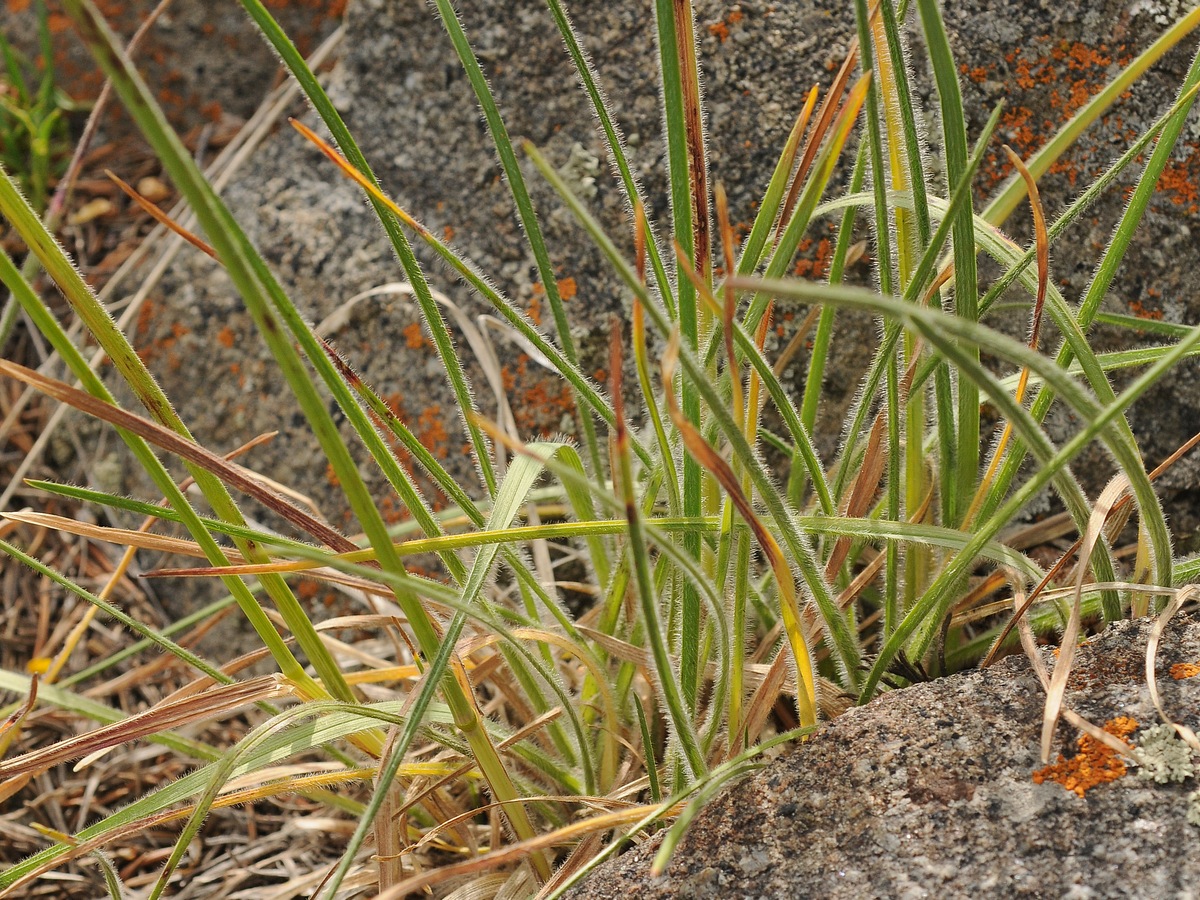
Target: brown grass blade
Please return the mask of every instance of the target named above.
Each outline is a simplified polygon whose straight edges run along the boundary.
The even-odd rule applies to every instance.
[[[887,454],[883,451],[883,435],[886,422],[883,416],[876,416],[869,437],[862,464],[845,504],[844,515],[856,518],[861,517],[871,505],[881,483]],[[826,577],[831,579],[839,571],[849,552],[851,540],[844,536],[837,539],[826,568]]]
[[[804,148],[799,166],[793,178],[782,208],[776,232],[776,241],[781,237],[805,183],[808,173],[833,120],[838,107],[844,96],[851,76],[858,63],[858,44],[855,38],[840,68],[823,101],[815,123]]]
[[[52,766],[145,736],[166,731],[194,722],[207,720],[249,704],[291,695],[291,687],[280,675],[267,675],[231,685],[223,685],[176,702],[163,703],[113,724],[74,738],[0,762],[0,779],[44,771]]]
[[[219,261],[216,251],[206,242],[190,231],[184,228],[174,220],[158,206],[147,199],[110,170],[105,169],[105,175],[111,180],[132,200],[143,210],[163,226],[212,258]]]
[[[1081,564],[1077,569],[1070,614],[1060,645],[1059,654],[1047,690],[1047,698],[1044,711],[1041,744],[1042,762],[1049,762],[1054,733],[1063,705],[1067,682],[1073,662],[1079,634],[1083,582],[1088,566]],[[1108,484],[1097,500],[1081,542],[1081,561],[1089,559],[1103,532],[1105,520],[1115,504],[1130,490],[1130,482],[1126,476],[1118,474]]]
[[[30,686],[26,696],[26,700],[0,724],[0,735],[4,734],[11,729],[18,726],[23,719],[32,711],[36,703],[39,680],[38,672],[34,672],[31,676]]]
[[[138,435],[151,443],[211,472],[335,550],[344,552],[359,549],[343,535],[274,492],[262,487],[248,471],[171,430],[95,397],[72,386],[6,360],[0,360],[0,373],[33,387],[45,394],[80,411]]]
[[[95,525],[67,517],[24,510],[0,513],[1,518],[69,534],[123,546],[129,546],[144,550],[204,558],[204,553],[194,541],[128,529]],[[235,549],[223,546],[222,550],[233,560],[243,559]],[[235,574],[240,574],[238,566],[226,567]]]
[[[761,683],[752,696],[747,706],[743,723],[737,725],[738,739],[730,742],[730,758],[736,755],[738,747],[751,744],[753,736],[761,733],[767,719],[783,691],[787,678],[787,653],[781,649],[772,661]]]

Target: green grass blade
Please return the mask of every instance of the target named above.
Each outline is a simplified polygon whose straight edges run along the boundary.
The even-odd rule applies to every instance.
[[[371,201],[414,292],[463,418],[463,422],[489,493],[495,490],[495,474],[487,441],[469,414],[475,411],[472,393],[448,329],[417,260],[400,226],[378,200],[372,196]],[[281,58],[316,110],[351,164],[374,184],[378,184],[367,162],[333,104],[299,52],[259,0],[241,0],[243,7]]]
[[[968,175],[968,148],[963,103],[956,70],[937,0],[916,0],[938,90],[948,191],[953,194]],[[947,511],[953,522],[961,515],[960,505],[968,503],[979,475],[980,440],[979,395],[975,386],[958,382],[957,415],[956,477],[953,486],[942,485],[950,500]],[[970,321],[978,320],[978,294],[974,224],[971,205],[968,201],[954,217],[952,229],[955,268],[954,307],[956,314]]]
[[[701,364],[687,348],[681,346],[679,359],[686,377],[693,380],[711,415],[713,423],[730,444],[734,454],[740,460],[783,537],[792,562],[799,570],[803,581],[820,612],[832,641],[834,654],[843,675],[850,683],[857,683],[859,648],[836,604],[816,561],[813,551],[796,527],[792,512],[787,509],[783,495],[746,439],[740,423],[735,423],[724,401],[706,377]],[[526,151],[615,269],[626,285],[638,298],[661,335],[668,337],[672,327],[660,311],[650,305],[646,289],[608,236],[553,169],[531,144],[526,144]],[[738,346],[745,352],[756,351],[752,340],[742,332],[750,347]]]
[[[508,133],[483,73],[450,0],[433,0],[483,112],[497,152],[529,246],[534,256],[543,288],[555,322],[557,334],[565,356],[572,363],[578,363],[578,356],[558,287],[554,269]],[[603,470],[594,424],[586,409],[578,405],[581,425],[590,461],[598,477]]]

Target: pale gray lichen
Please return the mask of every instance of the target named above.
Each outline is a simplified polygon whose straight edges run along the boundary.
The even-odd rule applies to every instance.
[[[1142,763],[1139,774],[1143,778],[1152,779],[1158,783],[1181,782],[1195,774],[1191,748],[1179,739],[1174,728],[1168,724],[1161,724],[1139,732],[1137,745]]]
[[[1200,790],[1197,790],[1188,795],[1187,821],[1194,826],[1200,827]]]
[[[578,196],[584,199],[594,199],[598,192],[596,180],[600,173],[601,166],[599,158],[577,141],[572,145],[567,162],[559,169],[559,173]]]

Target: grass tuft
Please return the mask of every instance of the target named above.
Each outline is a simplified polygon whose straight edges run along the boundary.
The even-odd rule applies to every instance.
[[[199,446],[124,334],[38,217],[50,157],[0,156],[0,209],[142,408],[123,409],[11,256],[0,251],[0,279],[79,385],[3,360],[0,374],[113,426],[161,495],[144,499],[38,481],[48,495],[144,516],[136,532],[34,511],[7,513],[0,537],[40,527],[125,547],[124,563],[99,592],[10,539],[0,549],[94,610],[50,641],[28,671],[0,670],[0,687],[20,696],[0,713],[0,796],[14,794],[53,766],[147,738],[199,767],[109,812],[0,873],[0,893],[93,857],[114,896],[127,889],[106,853],[133,833],[183,821],[149,896],[163,895],[211,811],[286,794],[302,796],[345,836],[306,887],[324,899],[364,885],[391,897],[467,878],[477,896],[560,895],[638,832],[667,827],[657,872],[700,806],[780,742],[805,740],[827,719],[886,690],[997,658],[1019,639],[1047,689],[1042,750],[1048,760],[1057,723],[1064,717],[1113,760],[1124,743],[1062,707],[1076,640],[1085,626],[1180,606],[1196,567],[1177,558],[1153,484],[1200,436],[1149,474],[1125,413],[1200,347],[1200,330],[1098,311],[1181,133],[1200,83],[1199,55],[1161,116],[1053,222],[1047,222],[1037,178],[1158,58],[1200,22],[1188,12],[1028,160],[1004,147],[1017,174],[978,210],[975,184],[1001,114],[997,108],[972,147],[949,38],[936,0],[915,0],[925,59],[914,59],[902,4],[856,2],[857,38],[833,80],[796,99],[795,124],[769,173],[754,222],[739,243],[724,187],[711,177],[695,15],[689,0],[654,3],[671,227],[660,246],[606,97],[562,2],[547,3],[610,153],[629,213],[628,235],[611,235],[538,147],[512,138],[452,2],[434,4],[479,105],[554,320],[551,334],[383,188],[317,79],[260,0],[242,4],[308,98],[333,141],[298,121],[295,130],[362,191],[390,240],[406,281],[380,289],[414,297],[453,394],[480,483],[460,485],[288,294],[166,122],[148,88],[91,0],[63,0],[68,17],[197,217],[203,240],[118,182],[146,211],[224,267],[300,407],[363,534],[343,534],[291,492],[235,460]],[[607,371],[599,381],[584,370],[526,177],[541,178],[611,267],[628,300],[628,314],[612,320]],[[423,271],[412,242],[432,251],[501,318],[514,343],[568,386],[579,439],[520,434],[490,341]],[[187,675],[183,687],[135,716],[87,697],[90,680],[125,663],[133,649],[79,662],[94,615],[118,620]],[[152,576],[221,579],[231,597],[185,621],[154,629],[112,600],[136,549],[178,552],[194,561]],[[1065,297],[1050,273],[1054,244],[1088,204],[1145,154],[1145,166],[1083,296]],[[817,430],[841,322],[850,311],[874,317],[879,337],[832,456],[822,457]],[[62,106],[45,79],[35,92],[18,83],[0,104],[0,141],[55,132]],[[175,636],[236,607],[262,643],[251,659],[207,659]],[[839,220],[836,244],[824,279],[792,278],[799,247],[822,216]],[[93,720],[95,729],[45,748],[23,748],[22,731],[46,708]],[[313,584],[357,590],[373,612],[327,620],[303,600]],[[1097,499],[1088,498],[1071,467],[1097,442],[1121,471]],[[1155,345],[1100,354],[1088,336],[1097,321],[1150,335]],[[1017,341],[994,327],[999,299],[1031,303],[1028,337]],[[1021,525],[1043,490],[1065,511],[1054,535]],[[804,325],[779,354],[767,342],[777,311],[804,310]],[[1034,240],[1024,248],[998,229],[1027,196]],[[811,337],[803,396],[791,396],[779,376]],[[1055,405],[1083,424],[1058,444],[1043,425]],[[1121,570],[1117,543],[1130,516],[1137,520],[1132,571]],[[921,109],[912,71],[929,67],[937,106]],[[365,455],[388,483],[388,497],[373,496],[356,459]],[[1074,532],[1080,539],[1051,565],[1035,550]],[[264,506],[292,529],[284,536],[258,526],[249,511]],[[252,727],[194,732],[247,708]],[[871,261],[871,287],[844,283],[854,260]],[[1045,672],[1036,646],[1062,636],[1054,672]],[[411,513],[404,528],[388,528],[383,502]],[[980,416],[985,402],[1001,415],[995,442]],[[991,285],[980,284],[981,253],[1002,271]],[[179,483],[158,454],[184,462],[189,479]],[[468,351],[455,349],[447,315],[468,335]],[[937,143],[945,167],[935,171],[921,143]],[[183,526],[186,538],[156,533],[159,521]],[[347,627],[372,637],[351,644],[334,636]],[[425,495],[431,483],[450,503],[441,511]],[[472,354],[491,393],[475,391]],[[1118,392],[1113,374],[1138,369]],[[1,42],[11,79],[19,65]]]

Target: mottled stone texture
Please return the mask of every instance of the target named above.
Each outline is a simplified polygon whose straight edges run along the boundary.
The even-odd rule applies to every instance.
[[[1054,782],[1035,784],[1044,693],[1024,658],[1009,658],[994,667],[890,693],[835,720],[805,745],[797,747],[719,797],[697,816],[662,877],[650,879],[649,866],[659,842],[654,839],[607,863],[571,896],[581,900],[634,897],[677,898],[966,898],[970,897],[1195,898],[1200,885],[1200,829],[1187,823],[1187,795],[1197,787],[1195,780],[1163,786],[1137,776],[1136,769],[1079,797]],[[1066,704],[1097,725],[1127,715],[1146,728],[1159,723],[1143,677],[1151,619],[1118,623],[1080,649]],[[1157,658],[1157,677],[1167,714],[1194,729],[1200,726],[1200,677],[1174,681],[1168,669],[1200,658],[1200,620],[1183,616],[1170,624]],[[1076,731],[1060,725],[1055,748],[1069,758],[1076,752]]]
[[[550,318],[477,108],[442,28],[423,3],[364,0],[349,7],[350,35],[335,79],[334,96],[389,192],[435,232],[447,235],[503,289],[549,326]],[[247,463],[314,495],[336,524],[353,528],[322,459],[225,276],[205,258],[193,256],[173,267],[132,337],[202,440],[224,450],[263,430],[280,429],[281,437]],[[998,137],[1028,154],[1159,31],[1157,6],[1109,2],[950,4],[945,15],[962,67],[966,107],[974,134],[998,99],[1008,103]],[[849,3],[728,3],[697,2],[713,174],[729,191],[735,220],[747,223],[808,86],[829,83],[854,31]],[[359,195],[290,129],[281,129],[228,191],[228,200],[304,312],[318,322],[356,292],[403,277]],[[624,205],[604,148],[543,4],[535,0],[496,4],[470,0],[457,4],[515,138],[530,138],[578,181],[595,173],[593,205],[613,234],[628,244]],[[450,393],[407,300],[379,298],[361,305],[332,339],[467,485],[478,484]],[[606,89],[659,223],[668,219],[651,20],[645,3],[574,3],[576,22]],[[1196,214],[1197,129],[1192,125],[1104,308],[1181,321],[1196,321],[1190,225]],[[528,164],[523,163],[541,216],[588,372],[603,369],[608,318],[628,303],[612,272]],[[1042,184],[1051,215],[1169,103],[1188,61],[1185,52],[1172,53]],[[1200,419],[1195,366],[1185,365],[1132,416],[1152,465],[1185,439]],[[499,347],[518,423],[526,434],[572,428],[568,396],[561,385],[501,339]],[[827,458],[836,450],[841,419],[877,332],[873,322],[846,316],[839,326],[816,442]],[[1077,300],[1125,200],[1120,187],[1073,228],[1054,251],[1053,272],[1070,300]],[[1197,484],[1195,466],[1185,461],[1162,485],[1182,497],[1170,507],[1181,533],[1197,524],[1188,501]],[[819,277],[829,254],[833,222],[817,221],[796,271]],[[481,305],[435,262],[431,279],[467,310],[478,313]],[[981,195],[990,192],[1010,172],[997,146],[981,178]],[[1093,491],[1107,477],[1103,450],[1095,449],[1080,467]],[[785,376],[798,391],[806,366],[803,352]],[[1064,413],[1050,424],[1060,440],[1077,425]],[[1010,227],[1027,237],[1027,209],[1021,207]],[[786,311],[773,341],[785,340],[793,311]],[[931,107],[937,103],[922,71],[920,92]],[[1026,312],[1017,310],[1008,323],[1021,333]],[[850,277],[869,280],[869,266],[860,262]],[[1114,346],[1119,335],[1101,334],[1101,346]],[[936,159],[938,140],[930,129],[929,152]],[[480,392],[485,413],[495,405]]]

